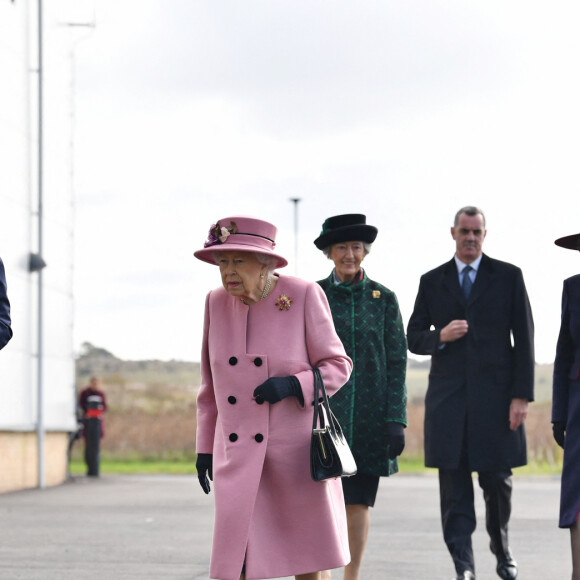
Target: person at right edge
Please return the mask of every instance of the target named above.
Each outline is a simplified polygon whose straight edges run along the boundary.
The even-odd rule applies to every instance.
[[[508,544],[508,524],[511,512],[512,468],[527,464],[527,455],[524,422],[534,389],[534,327],[531,309],[521,270],[515,266],[489,257],[481,252],[486,233],[485,215],[478,207],[468,206],[457,211],[451,232],[456,248],[455,256],[448,262],[423,275],[407,330],[409,348],[414,354],[431,355],[431,365],[425,403],[425,466],[439,469],[440,501],[443,535],[455,566],[457,579],[472,580],[476,576],[471,536],[476,526],[472,472],[477,471],[486,506],[486,526],[490,539],[490,548],[497,560],[496,572],[503,580],[515,580],[519,571]]]
[[[13,335],[11,327],[10,308],[10,304],[7,295],[7,288],[4,265],[0,257],[0,350],[9,342]]]
[[[553,381],[552,419],[554,439],[564,450],[561,490],[559,528],[570,528],[572,564],[572,580],[580,580],[580,533],[578,523],[580,508],[580,334],[580,275],[575,275],[565,280],[563,286],[561,324],[555,356]],[[574,250],[580,250],[580,233],[557,239],[554,243],[561,247]]]
[[[363,556],[370,528],[370,508],[374,505],[381,476],[390,476],[398,471],[397,458],[405,447],[404,429],[407,425],[406,406],[407,397],[405,384],[407,349],[405,333],[396,295],[391,290],[369,278],[360,265],[369,252],[378,232],[376,227],[366,224],[366,216],[361,214],[347,214],[330,217],[324,221],[321,233],[314,243],[334,264],[334,268],[326,279],[318,281],[328,299],[336,331],[354,365],[350,379],[331,399],[331,406],[351,447],[357,466],[357,475],[342,479],[346,509],[351,560],[344,570],[344,580],[358,580]],[[323,571],[322,580],[331,579],[331,571]]]

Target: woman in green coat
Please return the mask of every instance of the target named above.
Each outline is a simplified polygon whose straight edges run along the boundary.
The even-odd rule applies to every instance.
[[[331,404],[352,449],[358,468],[357,476],[342,479],[347,515],[351,562],[345,569],[344,580],[358,580],[360,568],[370,525],[369,507],[374,506],[380,476],[387,476],[398,471],[397,460],[405,445],[404,432],[406,425],[406,390],[405,383],[407,343],[397,298],[391,290],[368,278],[361,265],[378,233],[377,228],[366,224],[366,216],[359,214],[346,214],[328,218],[323,225],[321,234],[313,243],[336,265],[329,277],[318,282],[328,298],[336,330],[354,364],[354,368],[350,379],[331,399]],[[331,577],[329,571],[323,578]]]

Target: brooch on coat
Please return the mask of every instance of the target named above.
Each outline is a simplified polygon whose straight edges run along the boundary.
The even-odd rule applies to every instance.
[[[377,299],[380,298],[380,294],[381,294],[379,290],[374,290],[373,289],[372,294],[373,299]]]
[[[290,308],[292,303],[292,299],[288,296],[284,294],[282,294],[277,300],[275,304],[278,309],[282,311],[291,309]]]

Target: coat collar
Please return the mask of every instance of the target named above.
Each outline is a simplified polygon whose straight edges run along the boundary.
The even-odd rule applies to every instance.
[[[363,289],[366,285],[369,280],[365,270],[361,267],[362,273],[362,279],[357,283],[353,285],[348,285],[338,284],[338,285],[334,283],[334,268],[330,274],[325,280],[327,288],[331,288],[336,289],[340,291],[346,291],[351,292]]]

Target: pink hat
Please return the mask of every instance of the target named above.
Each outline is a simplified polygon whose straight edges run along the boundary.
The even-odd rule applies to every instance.
[[[273,256],[276,260],[276,267],[280,268],[287,265],[287,260],[274,252],[277,229],[273,224],[256,218],[241,216],[235,216],[222,219],[211,226],[204,248],[194,252],[194,257],[211,264],[216,264],[213,253],[221,251],[239,251],[257,253]]]

